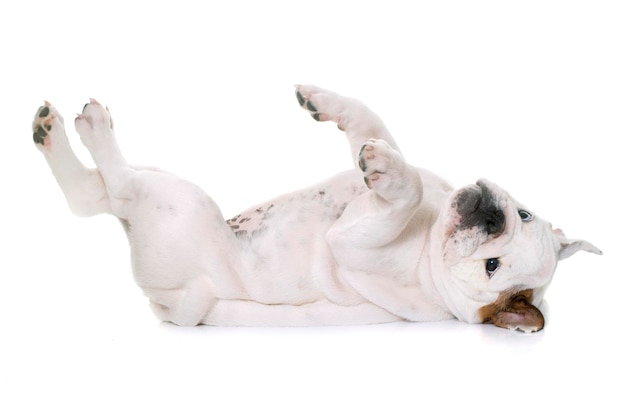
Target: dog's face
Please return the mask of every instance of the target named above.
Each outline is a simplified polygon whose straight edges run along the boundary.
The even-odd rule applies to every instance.
[[[541,303],[544,292],[552,278],[558,262],[580,250],[601,254],[600,250],[586,241],[569,241],[561,231],[552,229],[551,224],[536,216],[517,202],[498,186],[485,180],[480,180],[475,184],[458,190],[451,195],[444,213],[444,237],[443,252],[444,268],[449,271],[447,282],[453,310],[458,318],[470,322],[494,323],[498,326],[526,331],[538,331],[544,326],[544,318],[537,306]]]

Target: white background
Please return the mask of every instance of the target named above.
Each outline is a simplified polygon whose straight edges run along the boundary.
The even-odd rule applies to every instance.
[[[3,2],[0,6],[0,167],[2,222],[0,273],[0,391],[178,391],[183,388],[199,391],[400,391],[479,390],[518,391],[578,388],[582,391],[624,391],[624,219],[624,132],[626,128],[626,12],[621,1],[456,1],[408,2],[274,1]],[[548,294],[547,327],[539,334],[525,335],[485,326],[449,322],[337,328],[178,328],[157,323],[130,274],[126,236],[112,217],[81,219],[72,216],[42,157],[32,145],[30,122],[44,98],[64,113],[73,144],[87,162],[89,158],[74,134],[72,118],[92,96],[111,107],[121,147],[132,163],[157,165],[201,184],[230,217],[249,205],[319,180],[351,166],[347,143],[333,125],[316,123],[296,105],[294,83],[314,83],[363,100],[385,120],[411,163],[433,169],[459,186],[488,177],[572,237],[586,238],[605,251],[602,257],[581,253],[561,263]]]

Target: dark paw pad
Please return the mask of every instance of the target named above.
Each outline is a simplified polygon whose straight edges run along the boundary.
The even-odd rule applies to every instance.
[[[34,130],[33,137],[33,139],[36,144],[39,144],[44,145],[44,138],[48,135],[46,131],[43,127],[39,126]],[[50,125],[45,127],[49,129],[47,130],[50,130]]]
[[[54,117],[51,107],[47,105],[39,107],[36,113],[34,122],[32,127],[33,135],[33,140],[35,144],[45,145],[46,138],[48,137],[48,133],[52,130],[52,126],[50,122]]]
[[[306,107],[309,111],[313,112],[317,112],[317,110],[315,106],[309,101],[306,103]]]
[[[320,115],[318,112],[316,107],[309,101],[298,91],[296,91],[296,95],[299,105],[304,109],[310,112],[311,116],[317,121],[320,121]]]
[[[40,108],[38,116],[42,118],[46,117],[48,116],[50,112],[50,108],[46,106],[44,106]]]
[[[306,100],[301,94],[299,91],[296,91],[296,96],[298,100],[300,106],[304,106],[306,102]]]

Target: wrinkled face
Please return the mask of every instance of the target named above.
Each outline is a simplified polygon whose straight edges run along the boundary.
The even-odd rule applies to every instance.
[[[444,268],[448,270],[445,286],[449,301],[448,305],[458,318],[470,322],[493,323],[498,326],[532,332],[543,328],[544,318],[537,306],[541,303],[545,289],[552,279],[558,261],[580,249],[600,253],[598,249],[584,241],[568,241],[560,230],[553,230],[551,224],[541,219],[513,199],[501,188],[485,180],[480,180],[475,184],[458,190],[449,198],[444,225]]]

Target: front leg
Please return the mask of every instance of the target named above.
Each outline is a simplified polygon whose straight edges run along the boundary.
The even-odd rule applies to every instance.
[[[296,85],[296,96],[300,105],[311,114],[316,121],[330,121],[335,122],[340,130],[344,131],[350,145],[352,156],[358,166],[358,157],[361,148],[370,138],[383,139],[394,149],[399,153],[399,148],[380,117],[359,100],[343,96],[328,90],[323,89],[313,85]]]
[[[341,260],[360,263],[371,258],[373,249],[377,248],[382,249],[397,239],[414,215],[422,200],[423,194],[422,180],[418,170],[406,163],[403,157],[384,140],[369,139],[360,149],[357,160],[367,186],[371,190],[358,197],[349,204],[342,215],[329,231],[327,237],[333,251]],[[356,253],[364,253],[359,258]],[[342,258],[339,254],[346,254]]]
[[[421,287],[417,271],[420,248],[426,234],[418,229],[423,226],[417,221],[430,219],[426,209],[421,208],[423,193],[422,175],[418,169],[407,164],[399,153],[383,140],[369,140],[362,147],[358,156],[358,162],[367,185],[370,190],[349,203],[342,215],[328,231],[327,240],[338,266],[338,274],[350,284],[360,295],[391,313],[407,320],[420,321],[448,319],[452,317]]]
[[[364,180],[368,188],[374,191],[376,196],[388,202],[396,201],[402,205],[406,202],[410,205],[419,204],[422,197],[422,187],[421,178],[417,170],[411,166],[407,164],[401,154],[390,145],[387,141],[379,139],[369,139],[361,148],[358,155],[358,165],[364,175]]]

